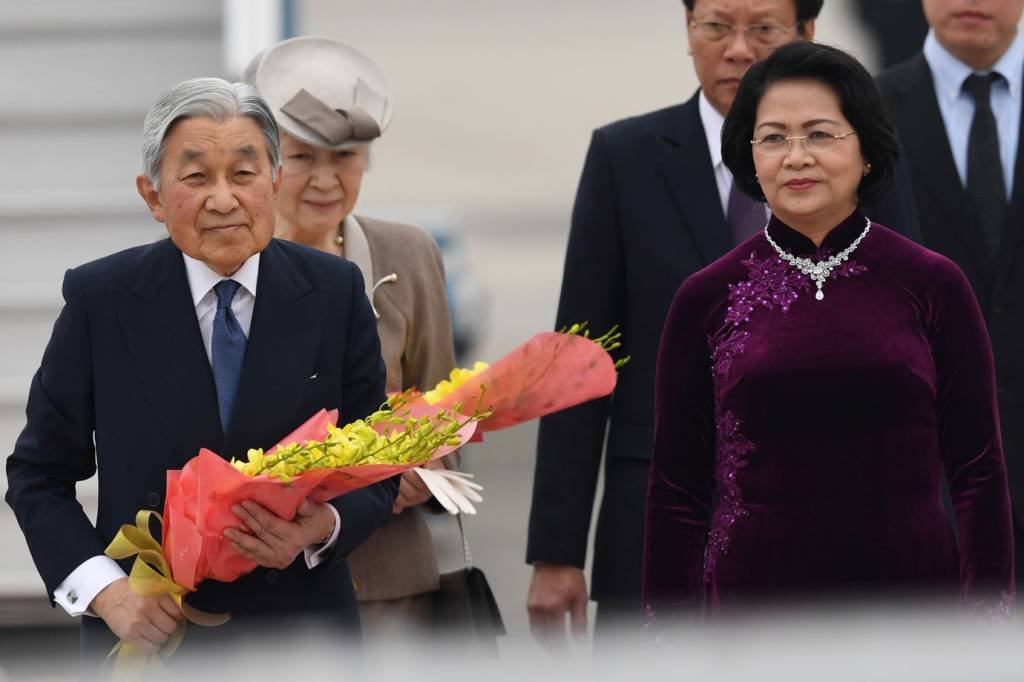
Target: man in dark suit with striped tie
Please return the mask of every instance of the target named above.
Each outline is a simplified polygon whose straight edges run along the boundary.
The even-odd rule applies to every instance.
[[[879,85],[890,115],[899,132],[910,167],[924,244],[954,260],[968,277],[986,317],[995,359],[1003,443],[1013,506],[1017,580],[1024,579],[1024,349],[1024,149],[1021,136],[1024,77],[1024,39],[1017,33],[1024,0],[924,0],[923,8],[931,29],[920,54],[879,76]]]

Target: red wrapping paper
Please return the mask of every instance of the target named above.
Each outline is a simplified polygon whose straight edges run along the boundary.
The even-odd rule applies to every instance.
[[[206,577],[230,582],[252,571],[257,564],[236,553],[222,532],[228,527],[244,528],[242,522],[229,510],[245,499],[257,502],[284,519],[293,519],[300,503],[307,498],[319,503],[380,481],[420,464],[390,465],[368,465],[306,471],[287,484],[267,474],[249,478],[212,451],[204,449],[180,471],[168,471],[162,545],[175,582],[192,591]],[[481,432],[500,430],[612,393],[618,378],[613,360],[600,345],[580,335],[548,332],[539,333],[461,385],[434,405],[428,405],[422,395],[415,395],[401,408],[416,417],[461,405],[464,409],[478,407],[493,413],[481,422],[467,424],[460,432],[462,443],[479,438]],[[293,442],[320,441],[327,436],[327,423],[336,424],[337,411],[320,411],[274,447]],[[442,457],[458,447],[440,448],[433,458]]]
[[[163,547],[175,582],[193,592],[202,580],[210,578],[229,583],[256,568],[255,562],[238,554],[223,536],[224,530],[231,527],[244,529],[244,524],[230,510],[245,499],[255,501],[282,518],[293,519],[300,504],[307,498],[315,502],[322,502],[391,477],[422,462],[397,465],[361,465],[303,472],[287,483],[267,474],[254,477],[246,476],[221,457],[210,450],[203,449],[181,469],[168,472],[164,514]],[[327,424],[336,424],[338,410],[321,410],[272,449],[268,454],[287,443],[324,440],[327,435]],[[476,423],[469,423],[458,432],[463,443],[470,439],[476,427]],[[445,456],[459,446],[444,446],[431,459]]]
[[[458,402],[464,407],[475,407],[482,393],[482,409],[491,411],[492,415],[478,424],[474,439],[479,441],[482,433],[506,428],[610,394],[616,385],[617,374],[614,362],[608,353],[595,342],[582,336],[555,332],[544,332],[536,335],[468,380],[431,407],[451,410]],[[426,401],[422,396],[415,399],[409,406],[425,405]]]

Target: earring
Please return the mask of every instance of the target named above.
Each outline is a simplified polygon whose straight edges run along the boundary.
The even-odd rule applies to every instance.
[[[864,166],[862,175],[864,176],[868,175],[871,171],[873,166],[869,163]]]

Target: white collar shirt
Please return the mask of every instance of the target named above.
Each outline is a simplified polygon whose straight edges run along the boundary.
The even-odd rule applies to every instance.
[[[975,106],[972,96],[963,90],[964,81],[975,71],[954,56],[940,44],[933,31],[929,31],[922,50],[932,75],[936,96],[953,157],[962,185],[966,188],[968,142]],[[998,73],[1004,78],[993,84],[990,97],[999,140],[1000,157],[1007,199],[1012,195],[1021,113],[1021,84],[1024,73],[1024,37],[1018,35],[990,71],[978,73]]]
[[[713,107],[702,89],[698,96],[698,106],[700,118],[705,134],[722,209],[723,216],[727,216],[729,196],[731,190],[733,179],[731,172],[725,165],[722,159],[721,146],[721,135],[725,117]]]
[[[183,253],[188,282],[207,357],[212,366],[212,338],[213,324],[217,307],[217,296],[214,288],[221,280],[230,279],[238,282],[240,286],[231,303],[231,308],[244,334],[248,339],[250,330],[256,294],[260,260],[260,252],[250,256],[237,271],[229,277],[224,277],[202,262]]]

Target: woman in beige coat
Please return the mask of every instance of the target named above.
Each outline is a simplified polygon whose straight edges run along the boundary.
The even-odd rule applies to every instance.
[[[452,331],[445,294],[443,262],[434,239],[417,227],[352,215],[368,163],[370,143],[388,126],[393,107],[389,86],[378,66],[360,52],[339,42],[304,36],[279,43],[254,59],[245,76],[268,102],[278,120],[282,146],[281,184],[277,201],[277,236],[344,257],[359,266],[375,313],[387,375],[388,393],[414,387],[428,390],[447,375],[454,366]],[[433,618],[433,593],[440,587],[438,565],[429,530],[415,508],[437,505],[417,472],[404,473],[392,520],[347,558],[355,583],[365,633],[371,634],[429,625]],[[425,465],[431,468],[446,468],[442,460]]]

